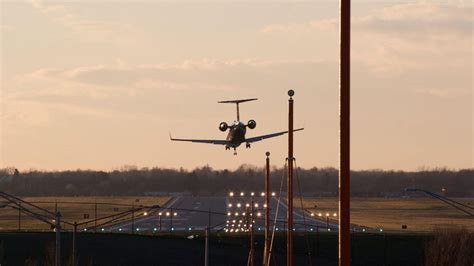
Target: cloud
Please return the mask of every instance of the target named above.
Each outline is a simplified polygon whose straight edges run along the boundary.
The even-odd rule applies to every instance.
[[[466,4],[443,4],[424,2],[399,4],[372,11],[369,15],[352,18],[352,39],[353,59],[357,62],[365,64],[374,72],[378,74],[388,74],[393,73],[398,74],[408,71],[432,69],[441,67],[446,68],[472,68],[472,26],[474,22],[472,5]],[[337,44],[338,32],[338,19],[326,19],[297,24],[270,25],[261,29],[261,33],[271,36],[284,36],[290,34],[297,34],[309,36],[320,35],[333,40]]]
[[[277,88],[313,86],[321,81],[336,75],[336,68],[325,62],[306,60],[218,60],[204,59],[202,60],[188,60],[175,64],[158,64],[134,65],[118,60],[116,64],[81,66],[70,68],[47,68],[16,76],[11,80],[6,80],[3,87],[6,115],[1,119],[7,119],[12,124],[18,123],[33,126],[45,125],[55,121],[60,116],[66,115],[102,119],[106,117],[154,117],[158,114],[168,113],[171,104],[164,102],[156,106],[150,99],[172,99],[171,102],[180,102],[184,104],[194,104],[192,100],[209,94],[217,98],[224,98],[241,93],[252,93],[256,90],[270,92]],[[314,76],[315,71],[322,74],[324,78]]]
[[[81,18],[70,11],[63,5],[46,3],[41,0],[31,0],[30,2],[34,8],[53,21],[67,28],[76,34],[80,35],[82,40],[99,41],[110,41],[111,39],[115,40],[126,41],[129,39],[137,38],[140,33],[129,24],[122,24],[101,20],[91,20]]]

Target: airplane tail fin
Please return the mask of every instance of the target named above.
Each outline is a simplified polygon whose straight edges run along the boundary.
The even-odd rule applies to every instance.
[[[217,103],[235,103],[236,105],[237,117],[237,121],[240,121],[239,106],[239,104],[245,102],[258,100],[258,98],[249,98],[251,99],[246,99],[230,100],[220,101]]]

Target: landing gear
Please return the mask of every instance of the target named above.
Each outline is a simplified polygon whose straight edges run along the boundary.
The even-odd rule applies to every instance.
[[[229,146],[225,146],[225,150],[230,150],[230,147]]]
[[[236,148],[235,146],[234,149],[234,156],[237,155]]]
[[[251,144],[250,143],[246,143],[246,148],[250,148],[251,146]]]

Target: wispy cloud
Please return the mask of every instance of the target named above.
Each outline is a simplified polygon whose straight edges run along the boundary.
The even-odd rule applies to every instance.
[[[372,11],[369,15],[352,18],[353,36],[353,55],[355,60],[368,65],[371,69],[379,74],[384,73],[400,73],[405,71],[435,68],[441,63],[445,67],[464,68],[471,65],[472,51],[472,26],[474,22],[472,4],[436,3],[424,2],[398,4]],[[276,36],[292,34],[321,35],[330,36],[330,38],[337,39],[338,25],[338,19],[325,19],[296,24],[269,25],[261,29],[262,33]]]
[[[84,19],[67,9],[64,5],[47,3],[41,0],[30,0],[32,6],[53,21],[67,28],[76,34],[79,34],[83,40],[102,41],[106,41],[111,39],[126,40],[125,35],[135,35],[135,38],[138,34],[138,31],[128,24],[123,24],[102,20],[96,20]]]

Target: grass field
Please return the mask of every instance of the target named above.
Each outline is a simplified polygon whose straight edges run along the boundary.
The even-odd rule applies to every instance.
[[[71,222],[77,221],[78,223],[95,218],[95,202],[97,202],[97,217],[102,217],[119,213],[131,209],[134,205],[137,209],[141,205],[145,206],[158,205],[162,205],[168,201],[170,197],[137,197],[132,197],[26,197],[21,199],[35,204],[50,211],[55,212],[57,205],[57,210],[61,212],[62,219]],[[0,230],[15,230],[19,228],[18,218],[19,216],[19,211],[10,207],[0,208]],[[50,230],[50,226],[43,222],[32,218],[27,215],[28,214],[21,212],[21,230]],[[72,226],[64,225],[67,230]],[[134,215],[138,216],[141,214],[137,213]],[[93,225],[92,222],[89,226]],[[84,218],[88,216],[90,218]]]
[[[431,231],[440,227],[446,227],[461,226],[466,227],[469,231],[474,231],[474,218],[470,217],[456,209],[438,200],[427,198],[409,198],[405,199],[399,198],[351,198],[351,223],[366,226],[373,228],[383,228],[384,230],[413,231]],[[316,214],[320,212],[324,215],[329,212],[331,215],[338,210],[338,203],[337,198],[307,198],[303,200],[303,205],[307,210]],[[474,199],[456,199],[459,201],[474,207]],[[295,207],[301,207],[300,199],[295,198],[294,203]],[[402,229],[401,225],[407,225],[407,229]],[[333,219],[338,217],[330,217]]]

